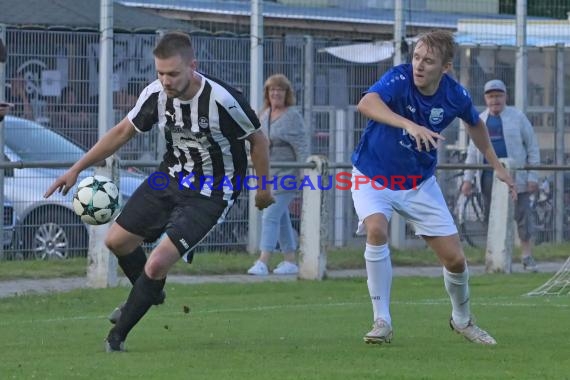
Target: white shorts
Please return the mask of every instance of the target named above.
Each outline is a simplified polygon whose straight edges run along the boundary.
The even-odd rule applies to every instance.
[[[351,189],[354,206],[359,219],[357,234],[362,235],[366,234],[364,220],[369,216],[380,212],[390,221],[393,211],[397,212],[413,225],[416,235],[429,236],[449,236],[458,233],[456,225],[446,203],[441,190],[434,175],[420,184],[416,189],[406,190],[391,190],[387,188],[380,190],[376,184],[376,189],[369,183],[359,185],[358,191],[353,184]],[[364,175],[354,167],[352,173],[353,177]]]

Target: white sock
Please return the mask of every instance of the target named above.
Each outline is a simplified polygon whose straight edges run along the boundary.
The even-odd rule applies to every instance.
[[[372,304],[374,316],[374,320],[381,318],[391,325],[390,306],[390,296],[392,277],[392,269],[389,248],[387,244],[377,246],[366,244],[365,257],[367,276],[367,283]]]
[[[468,279],[469,281],[469,273],[466,265],[464,273],[455,273],[449,272],[444,266],[443,273],[445,287],[450,297],[452,306],[452,318],[456,325],[461,328],[466,327],[471,317],[470,313],[469,288]]]

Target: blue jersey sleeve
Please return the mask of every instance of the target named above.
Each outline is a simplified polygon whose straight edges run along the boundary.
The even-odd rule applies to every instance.
[[[479,120],[479,113],[474,106],[471,98],[468,92],[464,87],[460,87],[460,94],[458,94],[458,98],[462,100],[463,104],[461,108],[461,113],[457,116],[461,119],[466,123],[472,126],[476,125]]]
[[[372,92],[377,93],[384,102],[389,105],[397,98],[402,96],[406,92],[405,89],[410,87],[409,78],[401,72],[397,70],[392,69],[387,72],[374,84],[364,93],[370,93]]]

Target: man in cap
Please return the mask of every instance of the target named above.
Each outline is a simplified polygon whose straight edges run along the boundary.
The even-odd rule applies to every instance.
[[[486,123],[489,133],[491,142],[499,158],[512,158],[517,168],[527,165],[538,165],[540,161],[540,149],[532,126],[526,116],[517,108],[506,105],[507,95],[507,90],[504,82],[498,79],[494,79],[487,82],[484,86],[484,97],[487,108],[480,114],[480,118]],[[515,181],[518,195],[515,207],[515,214],[522,251],[521,260],[525,270],[536,272],[537,268],[532,252],[533,223],[530,202],[530,195],[538,190],[538,175],[536,171],[526,171],[518,170],[516,174]],[[481,174],[481,189],[485,203],[486,221],[489,214],[494,171],[485,169]],[[487,162],[471,140],[465,163],[470,164],[481,164]],[[473,181],[475,174],[474,170],[466,170],[462,187],[462,192],[466,195],[471,194]]]

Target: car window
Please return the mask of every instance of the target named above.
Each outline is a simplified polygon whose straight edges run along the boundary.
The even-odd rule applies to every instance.
[[[84,152],[81,148],[57,133],[37,123],[23,119],[11,117],[7,117],[5,124],[5,144],[24,161],[77,161],[83,156]]]

